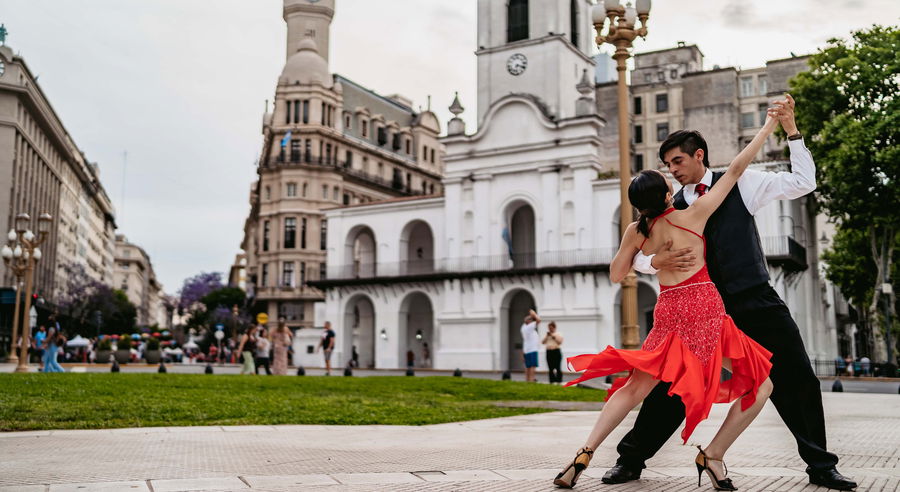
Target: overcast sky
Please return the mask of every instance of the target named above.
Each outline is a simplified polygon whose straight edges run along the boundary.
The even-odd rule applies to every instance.
[[[175,293],[185,278],[201,271],[226,271],[239,249],[254,166],[261,145],[260,124],[266,98],[271,100],[285,57],[285,29],[279,0],[0,0],[0,21],[9,29],[7,44],[22,55],[77,145],[100,166],[103,183],[117,210],[118,231],[146,249],[167,292]],[[475,46],[477,0],[339,0],[331,32],[331,69],[382,94],[401,93],[423,107],[430,93],[434,107],[445,124],[454,91],[459,91],[470,129],[474,127],[476,79]],[[879,22],[897,23],[900,5],[897,0],[745,0],[739,1],[657,0],[653,7],[648,39],[636,43],[638,51],[673,47],[678,40],[699,45],[708,69],[714,65],[756,67],[771,59],[812,52],[830,38]]]

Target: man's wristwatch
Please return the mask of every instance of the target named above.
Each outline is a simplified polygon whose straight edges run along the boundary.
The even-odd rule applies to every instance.
[[[786,138],[790,141],[793,141],[802,139],[802,135],[799,131],[789,136]]]

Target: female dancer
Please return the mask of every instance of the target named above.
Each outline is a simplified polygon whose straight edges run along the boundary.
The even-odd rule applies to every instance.
[[[653,327],[640,350],[620,350],[610,347],[598,354],[589,354],[568,358],[572,369],[585,372],[566,386],[589,379],[628,370],[632,372],[627,379],[621,377],[610,389],[607,402],[585,444],[573,461],[553,480],[557,486],[572,488],[588,464],[594,451],[631,410],[661,381],[672,383],[668,393],[679,395],[686,408],[686,426],[681,436],[686,441],[700,421],[706,418],[713,403],[735,402],[715,437],[705,450],[701,448],[695,462],[700,476],[706,471],[716,490],[737,490],[726,475],[723,459],[725,452],[760,411],[772,390],[769,374],[771,353],[742,333],[725,312],[722,299],[711,281],[704,261],[699,270],[692,272],[659,271],[660,293],[655,309]],[[770,109],[764,126],[747,147],[740,152],[714,187],[685,210],[673,209],[673,187],[661,172],[653,170],[642,171],[629,185],[629,200],[641,213],[639,221],[629,225],[610,269],[612,282],[620,282],[629,269],[632,259],[639,250],[651,255],[671,241],[673,248],[705,247],[704,236],[694,231],[703,231],[707,220],[723,201],[776,126],[775,109]],[[719,380],[722,366],[733,374],[727,382]]]

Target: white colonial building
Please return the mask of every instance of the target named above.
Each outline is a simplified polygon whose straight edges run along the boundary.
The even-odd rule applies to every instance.
[[[535,308],[546,321],[555,320],[565,337],[564,355],[598,351],[620,342],[620,286],[609,281],[608,268],[619,239],[619,181],[600,165],[603,160],[600,136],[605,120],[595,109],[589,1],[534,0],[502,2],[479,0],[478,45],[479,114],[477,132],[466,134],[460,101],[454,100],[447,136],[441,140],[446,150],[443,196],[398,198],[328,209],[327,278],[313,283],[325,291],[324,320],[330,320],[338,336],[334,364],[347,365],[356,351],[359,367],[405,368],[410,350],[418,367],[506,370],[522,368],[520,325],[528,309]],[[792,309],[813,357],[833,357],[834,333],[824,332],[817,268],[808,268],[804,243],[815,242],[815,228],[803,201],[770,204],[756,215],[775,286]],[[658,287],[655,277],[639,276],[638,299],[642,339],[650,328]],[[295,364],[321,365],[320,356],[312,353],[315,337],[297,338]],[[785,168],[785,162],[756,164],[758,168]]]

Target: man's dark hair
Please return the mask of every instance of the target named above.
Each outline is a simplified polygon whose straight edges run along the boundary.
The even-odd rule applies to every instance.
[[[666,139],[661,145],[659,151],[659,160],[664,163],[664,157],[667,152],[677,147],[683,152],[689,155],[693,156],[698,149],[704,150],[703,163],[705,167],[709,168],[708,148],[707,143],[701,134],[697,131],[679,130],[668,135]]]

